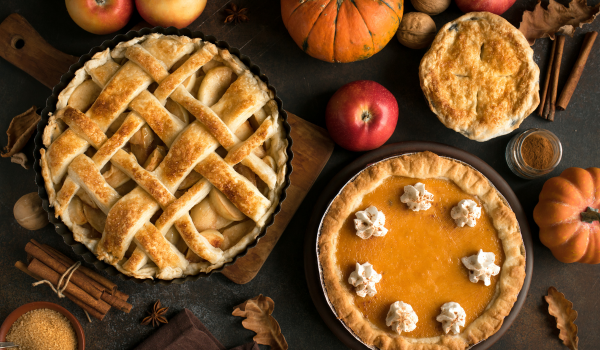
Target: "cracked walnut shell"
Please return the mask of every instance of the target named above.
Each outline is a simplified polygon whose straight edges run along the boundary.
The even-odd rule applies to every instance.
[[[411,3],[417,11],[425,13],[429,15],[436,15],[444,11],[448,8],[450,4],[450,0],[411,0]]]
[[[397,37],[400,43],[405,46],[412,49],[421,49],[427,47],[434,39],[437,31],[435,23],[430,16],[424,13],[416,12],[410,12],[405,15],[401,23],[397,33]]]

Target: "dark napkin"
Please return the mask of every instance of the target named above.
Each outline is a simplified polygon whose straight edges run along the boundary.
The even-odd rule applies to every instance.
[[[193,313],[189,309],[184,309],[169,321],[169,323],[162,326],[153,335],[148,338],[134,350],[226,350],[226,348],[216,339]],[[230,349],[233,350],[260,350],[256,342],[252,342]]]

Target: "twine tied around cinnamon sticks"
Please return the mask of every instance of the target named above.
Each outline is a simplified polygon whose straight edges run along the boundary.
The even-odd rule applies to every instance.
[[[41,280],[32,284],[35,287],[42,284],[48,284],[51,288],[58,296],[60,298],[64,298],[65,296],[63,293],[67,287],[72,275],[79,266],[81,266],[81,262],[77,260],[77,262],[67,269],[60,278],[56,287],[48,280]],[[63,287],[60,287],[63,280],[65,281]],[[65,279],[66,276],[66,281]]]
[[[116,284],[74,261],[48,245],[41,244],[32,239],[25,247],[25,251],[31,256],[29,266],[17,260],[15,267],[39,281],[45,280],[52,288],[57,294],[61,294],[68,298],[96,319],[102,320],[110,309],[114,307],[128,314],[132,308],[131,304],[127,303],[128,295],[118,290]]]

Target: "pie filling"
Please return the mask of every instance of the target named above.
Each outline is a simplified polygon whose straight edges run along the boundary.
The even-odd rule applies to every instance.
[[[355,212],[373,205],[385,214],[385,227],[388,231],[385,236],[362,239],[356,235],[353,214],[346,219],[339,233],[336,252],[337,265],[342,274],[341,279],[349,294],[353,296],[355,305],[370,322],[391,335],[395,334],[386,324],[386,316],[393,302],[400,301],[410,304],[419,318],[414,331],[401,333],[404,337],[423,338],[444,335],[441,323],[436,320],[442,305],[448,302],[457,302],[466,312],[466,327],[482,314],[496,295],[498,276],[492,276],[490,286],[485,286],[483,281],[473,283],[469,281],[469,270],[461,263],[461,258],[475,255],[481,250],[495,254],[495,265],[502,266],[504,259],[502,244],[488,214],[478,198],[464,192],[453,182],[442,179],[417,179],[405,177],[391,176],[372,192],[365,195]],[[373,296],[358,297],[353,286],[347,282],[357,263],[370,263],[375,271],[383,276],[376,285],[377,293]],[[418,182],[424,183],[426,189],[433,194],[433,202],[428,210],[412,211],[400,199],[406,185],[414,185]],[[452,208],[465,199],[472,199],[482,208],[481,216],[474,227],[458,227],[451,215]]]

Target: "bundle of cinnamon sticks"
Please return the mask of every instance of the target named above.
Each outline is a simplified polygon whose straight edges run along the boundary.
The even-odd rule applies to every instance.
[[[64,295],[86,311],[90,315],[99,320],[103,319],[112,306],[127,313],[132,309],[132,305],[127,303],[128,295],[118,290],[116,284],[85,267],[79,266],[71,276],[64,291]],[[46,280],[58,288],[58,284],[61,277],[75,262],[63,254],[48,245],[42,244],[32,239],[26,246],[25,250],[30,258],[28,266],[19,261],[14,266],[38,280]]]
[[[558,82],[565,40],[565,36],[558,34],[553,43],[549,66],[544,86],[541,92],[540,105],[538,112],[540,116],[550,121],[554,121],[556,108],[561,110],[565,110],[575,90],[583,71],[592,47],[598,34],[599,33],[593,31],[587,33],[578,57],[565,85],[558,99],[557,94]]]

